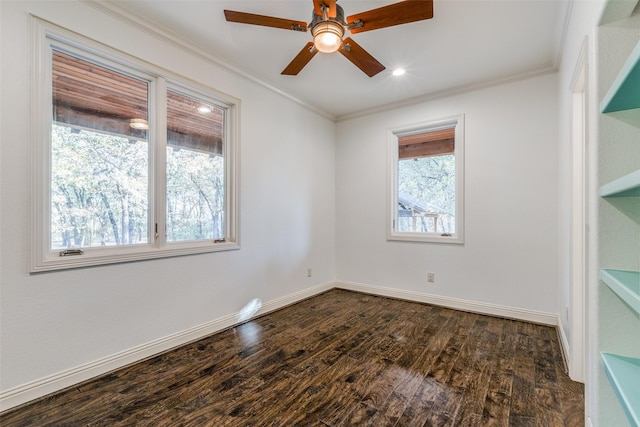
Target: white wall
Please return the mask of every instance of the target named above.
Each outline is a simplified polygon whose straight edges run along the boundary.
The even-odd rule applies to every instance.
[[[295,103],[201,57],[132,27],[78,1],[0,2],[2,54],[0,176],[1,193],[0,294],[0,385],[4,392],[113,355],[235,313],[253,297],[268,302],[332,282],[334,276],[334,150],[335,124]],[[29,61],[30,49],[29,12],[45,19],[241,99],[240,250],[33,275],[28,274],[30,185]],[[313,278],[306,278],[306,267],[313,267]]]
[[[558,178],[557,139],[556,75],[550,74],[345,121],[338,124],[336,150],[336,268],[337,280],[472,301],[481,303],[557,314],[557,182]],[[465,245],[456,245],[392,242],[385,240],[386,210],[386,129],[461,114],[465,114]],[[436,284],[428,284],[425,277],[428,270],[436,273]]]

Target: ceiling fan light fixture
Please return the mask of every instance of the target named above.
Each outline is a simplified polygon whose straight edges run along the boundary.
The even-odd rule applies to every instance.
[[[342,38],[344,35],[344,27],[339,23],[332,21],[324,21],[317,24],[312,28],[312,32],[314,39],[314,46],[319,52],[328,53],[336,52],[342,46]]]

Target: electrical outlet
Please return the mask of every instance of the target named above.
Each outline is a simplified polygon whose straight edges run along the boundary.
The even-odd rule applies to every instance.
[[[427,275],[427,281],[432,283],[435,282],[435,273],[431,272],[428,272]]]
[[[312,277],[312,270],[311,268],[307,268],[307,277]]]

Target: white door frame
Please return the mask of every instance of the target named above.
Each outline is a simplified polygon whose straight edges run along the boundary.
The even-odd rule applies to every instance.
[[[586,302],[585,298],[587,278],[587,244],[588,240],[587,211],[587,183],[588,171],[587,164],[587,145],[588,113],[587,109],[588,91],[588,44],[586,38],[581,49],[571,83],[571,231],[570,268],[570,312],[569,321],[570,327],[569,352],[568,359],[570,377],[575,381],[584,382],[585,378],[585,320]]]

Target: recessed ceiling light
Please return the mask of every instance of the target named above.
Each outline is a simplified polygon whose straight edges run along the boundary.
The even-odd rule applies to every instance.
[[[147,120],[139,118],[134,118],[130,120],[130,127],[134,129],[141,130],[145,130],[149,128]]]
[[[204,114],[212,112],[212,108],[208,106],[200,106],[199,108],[198,106],[198,111],[203,114]]]
[[[401,68],[396,68],[398,69],[393,70],[392,74],[395,76],[400,76],[404,74],[405,74],[405,70]]]

